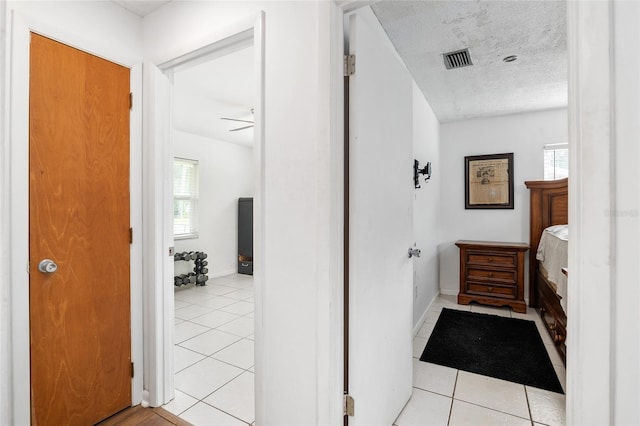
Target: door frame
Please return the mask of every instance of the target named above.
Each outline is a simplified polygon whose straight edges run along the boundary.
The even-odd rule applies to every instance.
[[[609,94],[608,87],[614,82],[614,75],[593,75],[584,71],[600,64],[604,67],[612,66],[609,52],[613,37],[613,29],[605,24],[611,21],[613,13],[610,6],[569,1],[567,8],[569,73],[568,113],[569,147],[575,153],[571,157],[571,173],[575,178],[570,180],[570,190],[573,195],[569,199],[570,220],[578,230],[584,222],[598,215],[581,206],[580,193],[598,179],[582,164],[581,149],[600,147],[606,152],[615,144],[606,127],[602,140],[594,145],[592,141],[582,142],[580,135],[590,132],[600,135],[599,122],[592,120],[584,120],[585,108],[591,105],[583,99],[581,83],[586,87],[585,80],[597,84],[604,94]],[[578,320],[569,322],[569,331],[573,337],[567,341],[566,414],[570,424],[573,419],[588,419],[593,414],[603,419],[610,413],[613,397],[608,399],[605,408],[598,401],[600,386],[591,386],[593,392],[587,392],[582,384],[597,381],[606,389],[614,378],[615,360],[607,355],[611,347],[611,337],[616,333],[611,323],[614,310],[610,303],[599,303],[604,294],[588,291],[583,285],[572,286],[573,295],[569,307],[572,316]],[[573,272],[570,281],[581,282],[583,276],[577,267],[587,255],[596,253],[607,258],[611,253],[607,247],[590,247],[572,239],[568,263]],[[344,16],[362,7],[369,7],[380,0],[335,0],[339,16],[333,28],[340,40],[344,40],[347,30],[344,25]],[[332,106],[336,123],[344,132],[343,75],[342,69],[336,70],[332,80],[337,94]],[[342,63],[344,52],[343,45],[332,44],[333,48],[332,58]],[[613,121],[616,117],[609,108],[603,108],[598,112],[604,123],[609,116]],[[598,24],[605,34],[588,30],[594,16],[598,16]],[[614,197],[615,188],[608,190],[603,188],[600,181],[600,196]],[[609,224],[608,218],[597,217],[599,224],[606,230]],[[595,329],[599,330],[597,341],[589,337],[589,332]],[[344,363],[345,386],[348,386],[348,364]],[[597,46],[597,54],[592,54],[590,42]],[[596,317],[587,314],[596,310],[601,314]],[[593,35],[588,41],[582,36],[589,33]],[[344,144],[342,134],[337,143]],[[348,425],[348,417],[344,416],[344,425]],[[349,321],[346,309],[344,322]],[[602,319],[606,320],[606,326],[600,325]],[[593,96],[603,102],[606,98]],[[345,328],[345,340],[349,334]],[[344,350],[349,351],[344,341]],[[349,291],[345,281],[345,292]],[[586,350],[584,345],[590,343]]]
[[[11,50],[10,68],[7,72],[7,86],[11,93],[7,97],[6,122],[11,124],[4,147],[10,169],[5,186],[9,192],[9,205],[8,218],[3,218],[3,227],[10,236],[8,261],[2,266],[7,266],[10,285],[10,313],[11,345],[8,354],[3,350],[1,355],[9,357],[12,369],[10,389],[6,405],[12,410],[12,424],[30,424],[30,405],[29,288],[29,275],[27,271],[29,223],[29,186],[29,93],[30,33],[34,32],[131,69],[131,89],[134,99],[130,124],[130,223],[134,230],[134,239],[130,249],[131,317],[131,340],[132,362],[141,367],[143,363],[142,332],[142,265],[132,260],[142,258],[141,238],[136,238],[136,230],[141,230],[142,220],[142,149],[142,102],[135,102],[135,99],[142,99],[142,65],[126,55],[53,24],[36,20],[15,11],[9,11],[11,15],[7,29],[7,44]],[[139,373],[132,378],[132,405],[141,402],[143,390],[143,375]]]
[[[256,172],[254,203],[254,236],[255,346],[255,373],[256,419],[264,412],[262,373],[264,364],[262,345],[262,284],[265,280],[264,243],[264,206],[265,140],[264,136],[265,56],[265,40],[264,36],[265,12],[251,15],[226,28],[224,33],[216,32],[212,40],[201,41],[186,47],[181,51],[169,53],[155,63],[145,63],[145,85],[148,95],[145,99],[145,128],[149,129],[144,139],[145,160],[149,165],[145,174],[145,204],[148,208],[145,217],[146,286],[145,309],[147,320],[145,328],[145,389],[148,393],[145,399],[152,406],[159,406],[169,402],[174,396],[173,339],[174,319],[174,288],[165,284],[173,282],[173,256],[169,256],[169,249],[173,244],[173,216],[165,213],[172,211],[173,184],[172,173],[171,106],[171,74],[182,67],[229,53],[236,49],[253,45],[256,94],[254,110],[254,140],[253,165]]]

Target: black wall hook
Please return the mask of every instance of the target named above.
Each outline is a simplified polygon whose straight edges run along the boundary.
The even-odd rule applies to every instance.
[[[429,161],[421,170],[419,167],[419,161],[414,159],[414,163],[413,167],[414,171],[414,184],[415,188],[421,188],[419,181],[419,174],[423,174],[427,183],[431,176],[431,164]]]

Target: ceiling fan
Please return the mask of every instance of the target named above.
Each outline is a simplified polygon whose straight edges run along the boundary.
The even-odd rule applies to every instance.
[[[248,120],[225,117],[224,117],[219,118],[222,120],[238,122],[243,123],[248,123],[248,125],[239,127],[237,128],[231,129],[228,131],[233,132],[248,129],[254,127],[254,121],[252,120]],[[253,115],[253,108],[251,108],[251,112]]]

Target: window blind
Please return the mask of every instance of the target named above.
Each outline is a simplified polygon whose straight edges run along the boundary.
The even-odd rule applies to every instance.
[[[568,143],[560,143],[558,144],[549,144],[544,146],[544,180],[554,180],[568,177],[569,167],[569,162]]]
[[[179,158],[175,158],[173,169],[174,205],[174,237],[180,238],[197,237],[197,212],[198,190],[198,161],[194,160]]]

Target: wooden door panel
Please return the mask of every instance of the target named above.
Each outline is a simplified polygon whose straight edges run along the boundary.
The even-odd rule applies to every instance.
[[[31,44],[30,95],[30,190],[30,315],[32,424],[93,424],[131,404],[129,187],[129,69],[32,33]],[[54,260],[59,268],[54,274],[38,272],[38,263],[45,258]]]

